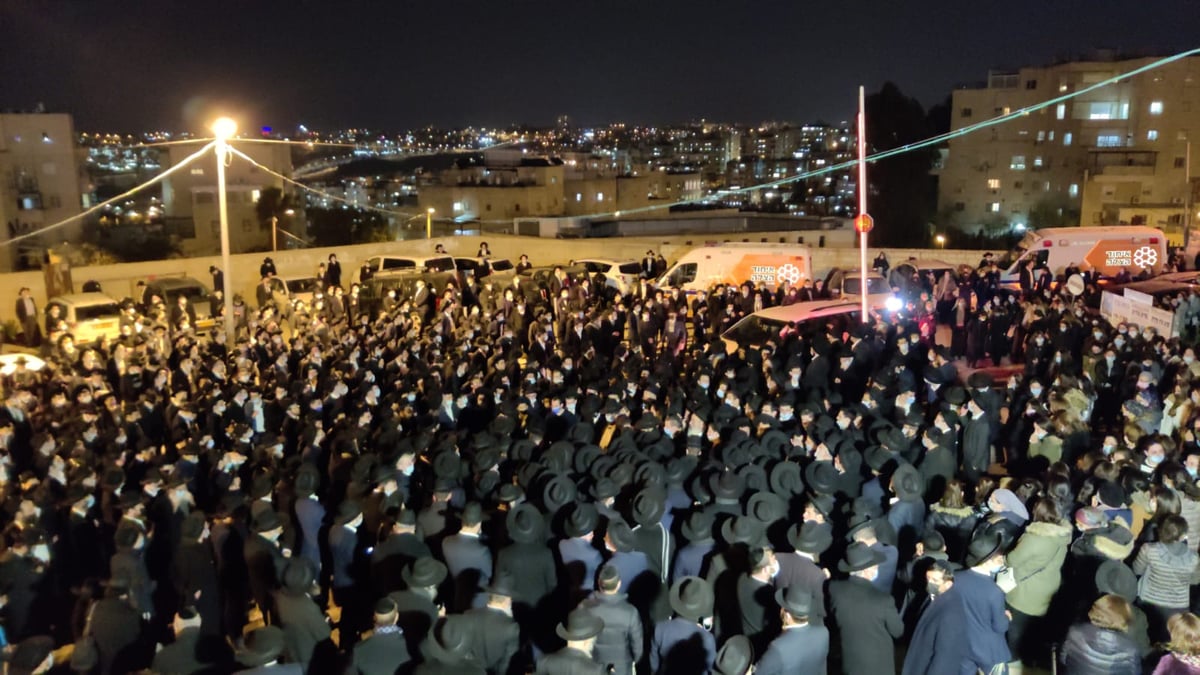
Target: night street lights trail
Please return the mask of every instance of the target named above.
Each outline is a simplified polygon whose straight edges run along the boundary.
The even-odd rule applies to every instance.
[[[231,266],[225,175],[225,167],[229,150],[228,141],[236,134],[237,126],[235,121],[227,117],[221,117],[214,122],[211,128],[216,138],[215,147],[218,187],[218,203],[223,275],[223,299],[224,325],[226,336],[226,343],[231,349],[235,342],[235,325],[233,313],[232,282],[233,276]]]

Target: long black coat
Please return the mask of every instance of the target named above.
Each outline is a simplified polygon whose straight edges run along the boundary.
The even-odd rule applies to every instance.
[[[903,665],[902,675],[958,675],[966,656],[964,647],[966,638],[965,621],[961,600],[952,587],[949,591],[929,603],[921,616],[913,633]]]
[[[520,628],[512,617],[496,609],[485,607],[468,610],[464,615],[468,622],[473,639],[471,643],[471,651],[474,662],[480,664],[490,673],[504,674],[509,671],[512,662],[520,647]]]
[[[208,541],[185,543],[178,549],[173,565],[173,578],[176,592],[183,603],[193,604],[201,616],[202,631],[208,634],[218,634],[220,630],[221,613],[220,598],[221,590],[218,579],[216,564],[212,547]]]
[[[362,675],[392,675],[402,666],[411,660],[403,633],[397,631],[383,634],[374,634],[353,646],[353,666],[350,672]]]
[[[867,580],[857,577],[852,577],[846,580],[831,582],[829,589],[832,611],[839,630],[843,657],[843,672],[847,675],[870,673],[874,675],[885,675],[895,673],[894,642],[903,632],[903,624],[892,598],[889,594],[876,588]]]

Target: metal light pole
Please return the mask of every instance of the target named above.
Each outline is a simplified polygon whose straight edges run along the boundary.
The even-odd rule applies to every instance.
[[[426,231],[427,239],[432,239],[432,230],[431,228],[432,216],[436,209],[429,207],[426,213]]]
[[[237,125],[235,121],[227,117],[222,117],[213,122],[212,129],[216,137],[215,150],[217,165],[219,221],[220,229],[223,273],[223,295],[224,323],[227,344],[231,350],[235,342],[235,328],[232,289],[232,270],[231,266],[225,174],[225,163],[228,157],[228,141],[236,133]]]
[[[868,257],[867,252],[868,234],[873,225],[873,221],[867,213],[866,133],[865,112],[865,88],[860,85],[859,94],[859,109],[857,123],[858,168],[858,215],[855,222],[855,226],[860,236],[861,310],[861,318],[864,323],[868,323]]]

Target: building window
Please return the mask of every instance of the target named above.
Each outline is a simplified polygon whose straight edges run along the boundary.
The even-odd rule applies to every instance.
[[[256,203],[260,200],[261,196],[261,190],[257,189],[252,190],[250,195],[251,197],[251,203]]]
[[[1072,145],[1073,137],[1073,132],[1065,132],[1063,138],[1063,142],[1064,146],[1068,146]]]
[[[194,167],[190,169],[191,175],[196,175],[200,176],[204,175],[204,169],[199,167]]]
[[[1037,88],[1037,80],[1027,80],[1025,83],[1025,88],[1028,90],[1033,90]]]
[[[1102,134],[1097,136],[1097,147],[1122,147],[1122,140],[1120,135],[1110,134]]]
[[[963,107],[960,112],[960,117],[967,118],[971,117],[973,113],[972,108],[968,107]]]
[[[1158,115],[1162,114],[1163,110],[1163,101],[1152,101],[1149,106],[1149,111],[1151,115]]]
[[[1033,161],[1033,166],[1036,168],[1040,168],[1044,166],[1044,161],[1042,156],[1036,156]]]
[[[1046,132],[1043,130],[1037,132],[1036,141],[1040,143],[1041,142],[1045,141],[1046,137]]]
[[[1025,156],[1021,155],[1014,155],[1010,162],[1010,170],[1018,170],[1018,171],[1026,169]]]
[[[604,193],[602,192],[598,192],[596,198],[597,201],[603,201],[604,199]]]
[[[988,189],[993,190],[998,190],[1000,187],[1000,183],[1001,183],[1000,179],[992,178],[993,179],[988,179],[987,183]]]
[[[582,193],[577,192],[575,196],[575,200],[577,203],[582,201]]]
[[[1018,189],[1019,190],[1023,188],[1023,181],[1015,181],[1013,185],[1014,189]]]
[[[457,213],[463,211],[463,203],[458,201],[452,202],[452,208],[453,212]]]
[[[1154,141],[1158,140],[1158,131],[1153,129],[1147,131],[1147,141]]]
[[[1174,157],[1174,168],[1179,169],[1185,168],[1186,164],[1186,157]]]
[[[1078,197],[1079,193],[1079,185],[1076,183],[1071,183],[1068,190],[1068,195],[1072,198]]]
[[[1000,202],[993,202],[989,204],[988,210],[993,213],[997,213],[1000,212]]]
[[[965,211],[965,202],[958,201],[960,202],[955,202],[954,209],[957,212],[961,212]]]
[[[493,209],[492,208],[490,203],[489,203],[487,204],[486,205],[485,210],[489,212]]]
[[[518,203],[514,205],[514,211],[519,213],[520,211],[520,204]]]
[[[1056,106],[1056,118],[1059,120],[1064,120],[1066,115],[1066,104],[1061,103]]]

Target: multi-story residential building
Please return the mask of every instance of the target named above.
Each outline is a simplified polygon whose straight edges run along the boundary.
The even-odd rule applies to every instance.
[[[1198,163],[1194,152],[1189,170],[1187,158],[1192,135],[1200,134],[1200,57],[1190,57],[1120,81],[1007,122],[951,139],[939,181],[939,209],[950,225],[972,231],[1000,232],[1040,225],[1039,218],[1077,213],[1082,225],[1144,224],[1164,228],[1172,240],[1181,244],[1185,208],[1194,189]],[[1100,53],[1091,59],[989,74],[986,85],[953,92],[952,130],[959,130],[985,120],[1078,90],[1153,62],[1153,58],[1120,59]]]
[[[215,157],[214,152],[197,159],[189,166],[173,174],[163,181],[163,206],[164,222],[168,232],[179,238],[184,255],[210,255],[220,250],[220,234]],[[230,246],[231,252],[237,253],[271,249],[271,222],[260,222],[257,213],[257,203],[264,187],[277,187],[289,195],[293,189],[281,179],[235,156],[225,169]],[[231,143],[239,150],[278,174],[290,177],[292,173],[291,153],[288,145],[271,143],[241,142],[235,140]],[[173,167],[197,150],[203,143],[199,142],[170,145],[163,163],[168,167]]]
[[[65,114],[28,113],[0,113],[0,242],[36,231],[78,214],[89,205],[85,201],[87,179],[82,160],[83,153],[77,148],[72,116]],[[75,221],[65,226],[4,246],[0,251],[0,272],[39,266],[47,247],[79,239],[82,223]]]

